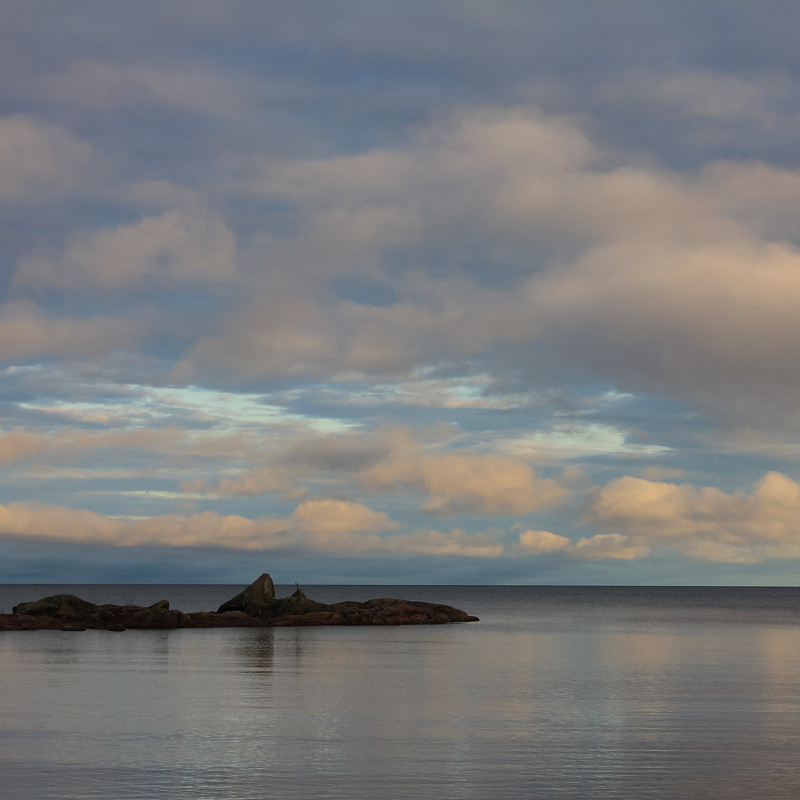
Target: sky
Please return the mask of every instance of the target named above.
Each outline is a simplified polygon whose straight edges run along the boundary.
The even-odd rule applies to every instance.
[[[0,16],[0,583],[246,583],[266,571],[279,583],[490,584],[797,584],[800,571],[800,298],[800,4],[774,0],[405,0],[393,4],[364,0],[71,0],[4,0]]]

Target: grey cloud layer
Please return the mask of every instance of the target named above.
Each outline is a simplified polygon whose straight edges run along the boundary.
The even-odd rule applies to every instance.
[[[593,145],[575,122],[526,109],[485,109],[425,129],[406,150],[375,151],[351,157],[265,165],[252,190],[294,203],[305,226],[292,244],[264,242],[265,275],[287,263],[308,279],[308,271],[383,274],[399,297],[392,305],[375,306],[295,293],[290,302],[268,295],[224,323],[222,336],[198,341],[175,374],[193,376],[205,361],[250,379],[275,371],[305,371],[330,376],[352,371],[401,372],[438,360],[482,355],[495,345],[541,344],[628,388],[662,391],[726,411],[758,416],[766,403],[792,415],[796,386],[791,332],[796,328],[798,250],[792,241],[800,183],[797,171],[721,160],[692,177],[637,164]],[[497,252],[475,277],[458,257],[463,236],[479,242],[484,253]],[[387,250],[406,249],[416,269],[401,276],[393,270]],[[430,276],[437,252],[448,258],[446,275]],[[484,285],[493,274],[510,288],[499,292]],[[536,258],[536,250],[549,241],[550,251]],[[307,252],[315,252],[319,260],[302,262]]]
[[[594,563],[657,563],[666,557],[673,580],[687,561],[741,564],[800,557],[796,541],[800,308],[800,163],[796,151],[800,80],[794,39],[799,7],[771,0],[562,3],[504,1],[427,3],[185,2],[108,5],[11,1],[0,10],[0,362],[1,537],[103,546],[253,549],[314,560],[316,553],[399,560],[415,557],[497,563],[497,575],[559,568],[579,582]]]

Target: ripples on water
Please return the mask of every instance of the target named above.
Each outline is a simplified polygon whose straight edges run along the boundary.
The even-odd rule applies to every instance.
[[[445,799],[460,798],[800,798],[797,764],[800,744],[800,591],[793,589],[629,589],[545,587],[308,587],[308,595],[324,601],[394,595],[450,603],[482,617],[481,623],[435,627],[254,629],[71,633],[52,631],[0,634],[0,797],[10,800],[143,799],[241,800],[259,798]],[[165,596],[183,610],[209,609],[233,594],[240,587],[0,587],[0,608],[66,588],[93,601],[150,603]]]

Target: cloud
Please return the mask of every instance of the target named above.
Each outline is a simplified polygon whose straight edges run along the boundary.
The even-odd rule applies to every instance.
[[[538,478],[532,468],[520,459],[490,454],[478,454],[467,452],[429,455],[401,429],[393,433],[392,449],[387,456],[362,470],[359,476],[363,486],[371,490],[409,490],[426,492],[428,499],[421,504],[424,511],[442,516],[464,513],[488,515],[501,514],[522,514],[555,507],[563,500],[564,491],[553,479]]]
[[[787,75],[775,70],[743,76],[710,69],[686,68],[662,73],[630,73],[602,88],[602,95],[608,99],[626,102],[635,100],[638,104],[662,109],[688,117],[712,119],[718,121],[734,121],[740,124],[744,120],[751,120],[764,125],[776,122],[775,107],[779,107],[791,93],[792,89]]]
[[[295,498],[303,496],[309,490],[301,484],[306,479],[318,479],[331,475],[340,480],[350,480],[355,474],[386,457],[393,447],[398,434],[390,429],[382,429],[374,434],[356,433],[311,435],[306,431],[289,439],[284,446],[271,451],[255,447],[248,457],[252,460],[264,460],[268,461],[238,474],[235,478],[223,477],[214,486],[200,479],[181,484],[181,491],[238,496],[246,496],[276,493]],[[274,438],[271,430],[268,438]]]
[[[521,549],[528,553],[547,553],[561,551],[569,549],[572,544],[571,540],[566,537],[546,531],[540,530],[529,530],[520,534],[518,539]]]
[[[189,516],[173,515],[132,520],[105,516],[86,510],[66,508],[58,506],[14,503],[0,507],[0,532],[5,538],[9,536],[84,544],[106,544],[128,547],[150,544],[183,547],[228,547],[238,549],[272,549],[289,546],[290,542],[285,522],[277,520],[251,520],[236,515],[224,516],[214,512],[206,512]]]
[[[215,487],[201,481],[192,481],[181,485],[184,491],[240,495],[279,493],[289,496],[300,496],[305,492],[303,480],[320,480],[327,472],[332,480],[351,482],[372,493],[385,492],[422,493],[428,497],[420,503],[423,510],[439,516],[450,516],[461,513],[485,515],[518,515],[556,507],[565,499],[565,491],[557,481],[549,478],[539,478],[525,461],[513,457],[476,453],[463,449],[456,452],[436,453],[441,444],[442,432],[428,432],[435,440],[427,446],[435,449],[433,453],[426,451],[425,432],[417,432],[418,441],[407,428],[385,428],[369,434],[328,435],[289,442],[285,448],[270,455],[269,462],[242,473],[236,478],[222,478]],[[324,508],[317,504],[309,508]]]
[[[82,411],[63,415],[72,423],[83,421],[92,426],[103,426],[99,429],[72,428],[60,425],[51,429],[16,428],[0,433],[0,464],[34,461],[38,470],[45,462],[88,460],[106,451],[113,451],[115,461],[119,463],[137,454],[156,456],[178,476],[183,468],[194,468],[206,461],[215,466],[221,462],[228,465],[231,461],[263,458],[262,448],[251,436],[210,430],[196,430],[177,425],[165,425],[149,429],[128,405],[108,413]],[[249,477],[245,475],[240,482],[222,478],[222,487],[213,487],[200,479],[181,484],[181,491],[201,493],[250,494],[248,481],[256,481],[260,476]],[[276,469],[271,477],[270,489],[266,485],[268,469],[264,468],[262,491],[277,491],[288,497],[296,497],[305,492],[305,488],[292,485],[292,472],[281,473]],[[60,409],[39,408],[35,409],[55,417]],[[104,473],[109,467],[104,463],[99,469]]]
[[[604,150],[595,145],[570,117],[544,113],[533,107],[485,107],[465,110],[442,117],[426,127],[413,128],[404,147],[377,148],[364,153],[320,159],[278,161],[261,155],[246,161],[241,166],[242,179],[232,181],[230,191],[289,202],[297,213],[305,253],[311,240],[335,246],[322,267],[328,275],[336,262],[337,242],[357,243],[365,255],[380,253],[382,248],[417,247],[440,257],[464,256],[463,245],[493,234],[530,242],[549,234],[568,232],[580,218],[568,207],[588,186],[579,177],[604,158]],[[353,246],[341,251],[348,261],[338,267],[353,271]]]
[[[581,560],[602,560],[611,559],[630,560],[646,557],[651,551],[650,546],[634,543],[626,536],[618,534],[600,534],[590,537],[582,538],[576,543],[566,537],[546,531],[530,530],[520,534],[518,540],[520,550],[528,554],[562,553],[570,557]]]
[[[195,68],[170,68],[139,64],[128,65],[98,61],[73,61],[64,72],[48,76],[40,81],[43,93],[56,103],[67,103],[90,108],[115,109],[126,107],[158,107],[216,116],[242,116],[247,108],[246,93],[254,91],[259,84],[242,78],[235,82],[227,78],[218,71]]]
[[[775,166],[754,160],[744,161],[719,160],[706,165],[699,174],[695,186],[705,204],[718,209],[719,213],[741,225],[758,236],[767,240],[798,242],[796,205],[800,200],[800,171],[795,168]]]
[[[36,456],[47,451],[50,445],[48,437],[42,434],[31,434],[21,429],[11,431],[0,436],[0,464],[13,463]]]
[[[322,364],[342,363],[337,355],[337,335],[330,325],[330,315],[324,308],[309,301],[276,297],[271,297],[252,303],[247,309],[222,323],[223,332],[221,336],[200,338],[190,349],[186,356],[175,364],[172,373],[174,380],[181,383],[202,382],[203,368],[210,365],[246,379],[273,373],[301,375],[319,370]]]
[[[641,472],[641,477],[650,480],[660,480],[675,479],[683,477],[684,473],[684,469],[658,466],[645,467]]]
[[[376,478],[377,470],[370,475],[371,480],[416,483],[425,488],[431,498],[422,506],[426,511],[441,515],[448,515],[461,512],[488,514],[523,514],[556,506],[561,502],[563,495],[561,487],[552,479],[537,478],[533,470],[523,462],[512,458],[487,454],[470,456],[451,454],[425,459],[421,465],[423,474],[416,480],[401,470],[392,477],[390,467]]]
[[[764,105],[765,93],[775,88],[775,75],[771,76],[771,80],[764,78],[758,82],[745,80],[736,76],[704,70],[683,70],[662,77],[653,88],[652,96],[655,101],[673,107],[687,115],[725,119],[747,117],[763,118],[765,111]]]
[[[800,558],[800,485],[782,473],[769,472],[758,482],[751,493],[740,492],[726,493],[714,487],[696,488],[686,484],[681,485],[629,477],[620,478],[594,491],[585,515],[586,521],[599,528],[613,531],[627,547],[659,547],[675,550],[695,559],[736,563],[752,563],[769,558]]]
[[[602,373],[615,376],[625,387],[652,388],[686,397],[737,416],[791,414],[798,385],[795,371],[788,368],[794,358],[791,343],[798,328],[796,311],[800,304],[800,286],[796,278],[800,253],[790,244],[730,239],[726,242],[688,247],[665,242],[616,245],[591,252],[578,263],[531,284],[532,294],[548,298],[549,336],[561,335],[560,347],[572,357]]]
[[[357,472],[364,469],[386,457],[395,445],[398,436],[403,440],[406,434],[387,427],[379,429],[375,434],[356,433],[328,434],[301,439],[291,443],[280,456],[281,461],[304,469],[338,472]]]
[[[184,482],[180,485],[181,492],[238,496],[249,496],[267,494],[279,494],[288,498],[295,498],[302,497],[308,491],[305,487],[297,485],[300,475],[293,471],[269,466],[260,466],[246,471],[234,479],[228,478],[221,478],[215,487],[202,480],[196,480]]]
[[[291,514],[290,519],[304,528],[308,528],[321,533],[339,533],[349,531],[365,531],[390,530],[398,527],[398,523],[392,522],[385,513],[374,511],[360,503],[331,499],[313,499],[300,504]]]
[[[376,535],[374,531],[392,530],[399,526],[384,515],[358,503],[319,499],[302,503],[288,519],[249,518],[212,512],[184,515],[174,514],[138,519],[115,518],[84,510],[56,506],[13,503],[0,507],[0,537],[80,544],[103,544],[122,547],[135,547],[149,545],[176,547],[209,547],[252,551],[367,554],[371,553],[418,554],[492,558],[503,554],[503,545],[491,534],[468,534],[459,530],[443,532],[429,530],[386,536]]]
[[[97,317],[88,319],[51,317],[34,304],[24,301],[11,301],[0,308],[0,359],[8,361],[22,361],[41,356],[90,356],[103,354],[133,344],[142,334],[137,323],[111,317]]]
[[[590,560],[612,559],[627,560],[632,560],[645,557],[651,553],[651,547],[646,544],[637,543],[627,536],[612,533],[610,534],[600,534],[590,537],[581,539],[570,548],[570,554],[576,558]]]
[[[343,378],[371,374],[406,380],[422,367],[500,352],[504,365],[524,369],[532,354],[569,363],[589,377],[609,380],[625,390],[665,393],[713,408],[730,418],[791,417],[799,386],[791,343],[800,333],[800,284],[796,281],[800,252],[795,244],[800,180],[796,172],[763,165],[717,162],[691,177],[613,152],[594,143],[575,120],[529,108],[484,108],[456,114],[410,134],[405,147],[383,148],[356,155],[286,162],[263,158],[249,168],[252,175],[236,189],[290,205],[297,228],[275,253],[267,246],[264,261],[272,275],[280,266],[303,278],[379,277],[385,269],[395,298],[388,304],[359,303],[297,285],[254,297],[251,305],[222,321],[219,333],[197,340],[174,370],[175,380],[202,380],[208,368],[245,381],[280,374]],[[399,236],[374,227],[366,237],[351,215],[398,217],[417,220]],[[399,252],[420,268],[412,272],[391,270],[391,253]],[[464,247],[476,247],[482,262],[474,265]],[[442,262],[450,266],[444,276],[427,267]],[[349,243],[339,262],[335,243],[340,240]]]
[[[504,554],[504,546],[494,534],[482,532],[471,534],[458,529],[448,532],[432,530],[423,530],[404,535],[392,536],[386,540],[386,549],[390,552],[409,552],[432,555],[463,556],[477,558],[496,558]]]
[[[87,173],[88,167],[97,156],[91,144],[79,140],[68,130],[60,126],[40,121],[26,115],[0,116],[0,202],[27,203],[51,202],[81,188],[90,177]]]
[[[63,510],[45,518],[30,505],[30,530],[91,530],[97,541],[201,543],[311,553],[423,553],[446,558],[528,554],[518,563],[575,577],[599,574],[578,561],[652,558],[647,571],[689,558],[733,562],[794,556],[793,502],[761,487],[730,491],[770,457],[790,467],[797,454],[799,372],[794,344],[800,335],[800,173],[793,133],[798,119],[795,26],[800,10],[750,12],[746,3],[677,1],[659,10],[539,4],[536,14],[519,2],[409,4],[321,10],[314,20],[290,2],[276,15],[264,5],[143,1],[147,13],[96,15],[86,6],[42,14],[25,3],[0,17],[0,90],[12,115],[0,116],[0,196],[6,297],[0,306],[0,357],[5,358],[0,445],[8,500],[33,497],[120,514],[159,514],[179,507],[215,512],[136,518]],[[715,464],[724,473],[704,487],[680,483]],[[487,516],[495,516],[514,533],[473,532]],[[589,497],[583,529],[571,519],[580,496]],[[446,530],[427,530],[419,512],[447,521]],[[596,486],[624,474],[644,483]],[[716,576],[756,574],[720,567]],[[448,432],[422,429],[446,419]],[[625,47],[609,46],[625,28]]]
[[[582,167],[598,157],[600,151],[568,116],[543,113],[534,108],[487,107],[464,110],[444,117],[424,128],[416,128],[408,148],[375,149],[366,153],[320,159],[278,162],[262,158],[257,160],[253,173],[243,187],[259,195],[282,196],[316,209],[332,208],[334,199],[344,208],[406,207],[412,199],[419,203],[430,203],[432,213],[437,197],[446,201],[435,217],[438,222],[455,212],[479,211],[479,199],[461,196],[458,189],[474,186],[481,180],[486,182],[482,195],[484,199],[519,179],[514,170],[523,167],[523,177],[559,175]]]
[[[197,209],[171,210],[161,215],[147,217],[137,222],[99,231],[84,231],[74,235],[62,254],[41,250],[29,254],[20,261],[14,279],[15,284],[36,287],[85,287],[120,290],[145,280],[224,282],[234,279],[235,237],[220,217]]]
[[[202,207],[204,200],[204,195],[201,191],[177,182],[161,179],[137,181],[119,188],[118,197],[122,201],[136,206],[161,210],[168,210],[180,208]]]
[[[530,340],[535,319],[530,317],[526,294],[510,294],[449,283],[420,281],[418,298],[385,306],[374,306],[330,298],[322,299],[277,291],[269,296],[256,299],[245,309],[222,321],[220,335],[200,338],[175,366],[173,377],[181,382],[203,380],[209,366],[224,373],[228,379],[248,381],[270,375],[319,376],[341,380],[380,376],[396,380],[408,379],[416,368],[445,359],[479,354],[491,345]]]

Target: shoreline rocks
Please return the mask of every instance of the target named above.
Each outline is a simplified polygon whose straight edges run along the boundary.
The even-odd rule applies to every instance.
[[[379,598],[363,602],[353,601],[324,604],[307,598],[300,588],[287,598],[276,598],[273,580],[266,572],[239,594],[222,604],[216,612],[185,612],[169,609],[169,601],[163,600],[150,606],[94,604],[72,595],[55,595],[31,602],[23,602],[14,607],[11,614],[0,614],[0,631],[52,629],[70,631],[97,629],[119,632],[128,629],[168,629],[185,628],[389,625],[423,625],[478,621],[477,617],[447,605],[390,598]]]

